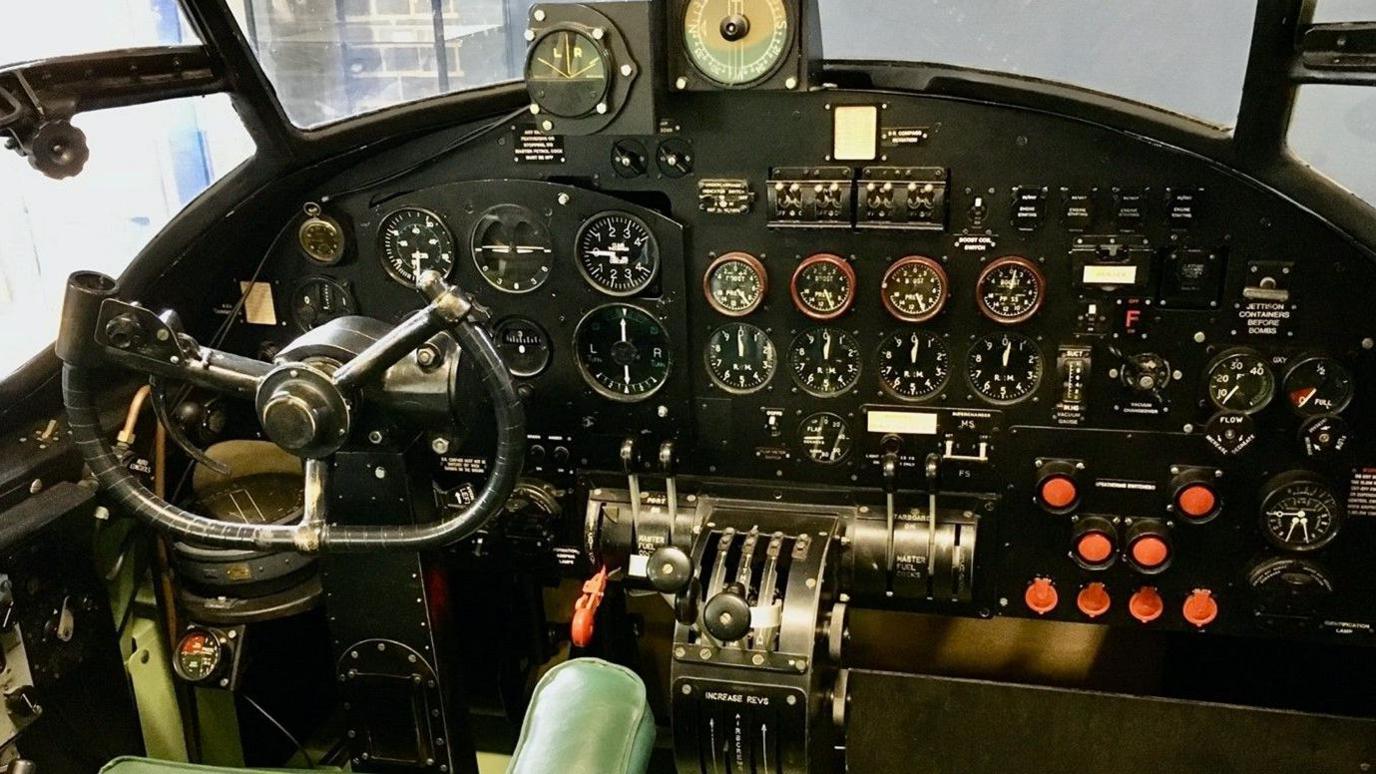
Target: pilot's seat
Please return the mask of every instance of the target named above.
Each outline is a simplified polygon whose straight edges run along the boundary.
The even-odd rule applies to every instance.
[[[602,660],[585,658],[568,661],[553,668],[538,682],[507,772],[511,774],[643,774],[648,768],[655,737],[655,725],[643,681],[631,670]],[[101,774],[240,774],[256,770],[214,767],[125,756],[110,762]]]

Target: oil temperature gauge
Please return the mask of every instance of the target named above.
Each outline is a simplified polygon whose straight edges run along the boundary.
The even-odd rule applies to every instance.
[[[777,353],[773,343],[766,332],[758,327],[747,323],[735,322],[718,328],[710,337],[705,357],[706,365],[713,382],[719,387],[731,393],[742,394],[752,393],[764,387],[772,378],[777,367]]]
[[[1302,359],[1291,367],[1284,379],[1283,390],[1293,410],[1301,416],[1309,417],[1342,412],[1352,400],[1354,392],[1354,383],[1351,372],[1334,358],[1316,356]]]
[[[330,278],[322,277],[306,278],[298,285],[293,293],[290,307],[292,318],[300,330],[305,332],[332,320],[357,313],[356,304],[347,286],[343,282]]]
[[[847,422],[843,417],[831,412],[817,412],[802,420],[799,431],[801,445],[807,458],[814,463],[825,465],[835,465],[845,460],[851,451],[852,443]]]
[[[714,310],[724,315],[735,317],[745,316],[756,310],[762,302],[768,289],[767,271],[761,261],[749,254],[742,252],[732,252],[717,257],[709,266],[704,277],[704,291],[709,304]]]
[[[1313,551],[1328,545],[1337,535],[1343,519],[1343,509],[1327,484],[1312,474],[1299,470],[1273,477],[1264,487],[1260,518],[1263,534],[1272,544],[1281,549],[1300,552]]]
[[[1269,404],[1275,391],[1275,377],[1269,365],[1257,352],[1246,349],[1234,349],[1222,353],[1212,361],[1205,373],[1209,400],[1220,410],[1252,414],[1261,410]]]

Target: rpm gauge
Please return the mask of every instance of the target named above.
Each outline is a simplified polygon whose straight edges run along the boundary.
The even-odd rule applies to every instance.
[[[725,86],[744,86],[767,78],[776,70],[787,51],[792,21],[783,0],[688,0],[683,21],[684,43],[689,60],[708,79]]]
[[[1236,349],[1222,353],[1211,362],[1206,373],[1208,396],[1213,405],[1221,410],[1250,414],[1258,412],[1269,404],[1275,391],[1275,377],[1269,365],[1257,352],[1246,349]]]
[[[1294,551],[1314,551],[1327,545],[1337,536],[1343,517],[1342,507],[1328,486],[1312,475],[1300,471],[1279,475],[1266,484],[1261,510],[1261,527],[1266,538],[1278,548]]]
[[[790,366],[794,380],[801,389],[814,396],[823,398],[837,396],[850,390],[858,381],[861,369],[861,355],[859,345],[852,335],[838,328],[822,327],[807,330],[796,336],[790,346]]]
[[[1030,319],[1041,307],[1045,299],[1046,285],[1044,276],[1036,265],[1027,259],[1017,256],[1007,256],[995,260],[985,267],[978,279],[976,287],[977,302],[981,312],[989,319],[1002,324],[1016,324]]]
[[[293,320],[301,331],[308,331],[332,320],[357,313],[355,301],[346,285],[335,279],[324,277],[306,278],[298,285],[293,293],[290,307]]]
[[[585,278],[598,289],[611,296],[628,296],[640,292],[652,282],[657,272],[660,258],[658,244],[648,225],[638,217],[625,212],[607,212],[595,216],[584,224],[577,235],[576,244],[578,265]]]
[[[580,372],[591,387],[603,396],[616,401],[633,402],[646,399],[662,387],[667,380],[672,360],[669,336],[660,321],[640,308],[625,304],[610,304],[591,311],[580,322],[575,332],[575,349]]]
[[[807,458],[814,463],[825,465],[833,465],[844,461],[850,453],[852,443],[847,422],[843,417],[831,412],[818,412],[804,419],[799,428],[800,443]]]
[[[746,394],[755,392],[767,385],[774,375],[778,362],[777,351],[767,333],[758,327],[747,323],[735,322],[718,328],[710,337],[705,356],[706,365],[712,381],[723,390],[738,394]]]
[[[947,274],[939,263],[925,256],[907,256],[893,263],[886,272],[881,283],[882,302],[889,313],[898,320],[911,323],[921,323],[932,319],[941,312],[949,291]]]
[[[1352,374],[1347,368],[1333,358],[1317,356],[1302,359],[1290,368],[1285,377],[1283,390],[1296,414],[1307,417],[1338,413],[1346,409],[1353,397],[1355,389]]]
[[[716,258],[709,266],[704,277],[704,292],[710,306],[716,311],[724,315],[735,317],[748,315],[759,307],[768,289],[767,272],[761,261],[749,254],[741,252],[731,252]]]
[[[885,338],[878,351],[878,370],[881,384],[887,392],[902,399],[919,400],[933,396],[945,386],[950,374],[950,354],[942,338],[926,331],[912,330],[893,333]]]
[[[380,231],[383,264],[390,275],[400,283],[414,287],[422,272],[434,270],[447,279],[454,266],[454,243],[451,234],[438,215],[419,208],[403,208],[389,214],[382,220]]]
[[[1012,332],[991,334],[976,341],[967,356],[967,375],[972,388],[988,401],[998,404],[1012,404],[1021,401],[1034,393],[1039,385],[1044,371],[1043,355],[1035,342],[1026,336]]]
[[[527,293],[538,289],[550,276],[553,252],[552,241],[548,230],[529,209],[518,205],[504,204],[489,209],[480,217],[472,233],[471,248],[474,262],[484,279],[496,289],[511,293]]]
[[[826,253],[820,253],[807,258],[800,263],[792,276],[791,293],[795,306],[805,315],[815,320],[824,321],[835,319],[848,311],[855,300],[856,274],[849,262],[837,255]]]

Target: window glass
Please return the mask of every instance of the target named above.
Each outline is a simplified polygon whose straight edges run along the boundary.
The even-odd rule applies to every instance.
[[[1376,205],[1376,88],[1324,85],[1309,85],[1300,88],[1289,132],[1288,142],[1292,151],[1317,170],[1345,187],[1372,205]]]
[[[3,3],[3,20],[0,24],[0,65],[50,57],[126,48],[165,45],[193,44],[199,42],[194,32],[185,23],[176,0],[43,0],[39,2],[12,1]]]
[[[1313,21],[1317,23],[1330,23],[1352,21],[1376,21],[1376,4],[1369,0],[1319,0],[1314,13]]]

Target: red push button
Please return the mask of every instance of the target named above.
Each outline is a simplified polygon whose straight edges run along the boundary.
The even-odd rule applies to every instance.
[[[1113,556],[1113,541],[1102,532],[1094,531],[1083,535],[1077,540],[1075,548],[1077,554],[1081,560],[1090,565],[1101,565]]]
[[[1096,618],[1107,612],[1111,606],[1111,598],[1103,583],[1093,582],[1083,587],[1077,596],[1077,605],[1080,611],[1089,618]]]
[[[1202,484],[1192,484],[1180,490],[1176,498],[1176,505],[1179,512],[1188,518],[1197,520],[1212,517],[1218,509],[1218,498],[1212,487]]]
[[[1145,586],[1138,589],[1129,600],[1128,606],[1130,614],[1141,623],[1149,623],[1157,619],[1162,615],[1164,608],[1163,600],[1155,588]]]
[[[1135,541],[1131,547],[1131,552],[1134,562],[1144,569],[1149,570],[1155,569],[1164,565],[1170,556],[1170,548],[1164,539],[1155,535],[1146,535]]]
[[[1039,577],[1033,579],[1025,592],[1024,599],[1028,608],[1039,615],[1043,615],[1055,609],[1059,600],[1057,591],[1049,578]]]
[[[1214,621],[1217,617],[1219,610],[1217,602],[1210,591],[1206,589],[1195,589],[1185,600],[1182,610],[1185,620],[1196,627],[1201,628]]]
[[[1046,478],[1040,483],[1039,494],[1040,500],[1045,507],[1054,511],[1062,511],[1072,508],[1077,502],[1079,498],[1078,486],[1073,479],[1064,475],[1056,474]]]

